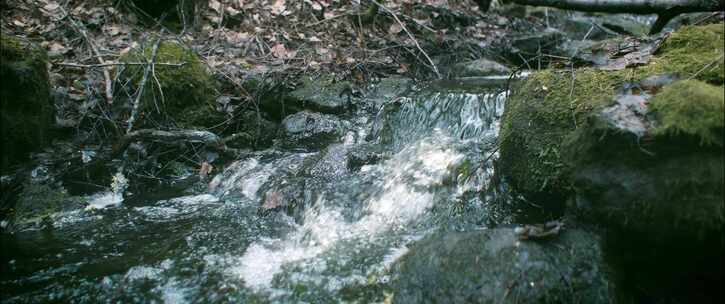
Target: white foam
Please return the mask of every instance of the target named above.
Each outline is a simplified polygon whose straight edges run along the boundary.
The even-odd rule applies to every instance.
[[[431,140],[425,140],[402,151],[392,159],[383,164],[384,174],[379,183],[382,191],[365,202],[365,215],[356,221],[350,222],[345,220],[340,210],[325,201],[322,195],[314,207],[306,210],[303,216],[303,223],[283,239],[263,239],[249,246],[245,253],[239,260],[237,266],[230,269],[231,273],[241,278],[246,286],[257,291],[267,290],[271,292],[275,277],[287,265],[293,263],[311,273],[322,273],[325,267],[324,260],[317,257],[332,248],[342,240],[354,240],[362,242],[371,242],[391,230],[403,227],[411,221],[419,219],[433,204],[434,194],[429,190],[431,186],[441,184],[445,176],[449,174],[450,167],[463,157],[452,149],[445,148],[444,139],[436,137],[435,143]],[[325,277],[325,283],[328,288],[337,289],[348,283],[365,279],[362,273],[358,279]],[[322,283],[321,278],[295,272],[291,279]],[[405,249],[399,249],[384,259],[383,264],[390,264],[405,253]]]

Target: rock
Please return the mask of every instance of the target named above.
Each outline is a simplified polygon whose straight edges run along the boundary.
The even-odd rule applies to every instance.
[[[713,284],[725,278],[721,265],[725,247],[720,237],[725,233],[724,178],[723,137],[725,133],[725,99],[722,86],[714,86],[693,79],[671,83],[658,90],[651,90],[617,99],[613,105],[596,112],[564,144],[564,156],[571,166],[569,178],[574,186],[575,196],[572,207],[584,222],[606,228],[613,258],[628,278],[627,286],[637,285],[646,297],[654,297],[691,299],[689,294],[685,296],[673,295],[673,291],[696,290],[693,294],[713,295],[718,289],[701,288],[685,282],[695,281]],[[638,253],[629,255],[623,261],[620,251],[623,246]],[[660,269],[662,264],[668,265],[666,270]]]
[[[319,148],[338,139],[343,134],[342,130],[343,124],[336,116],[307,111],[303,111],[288,116],[283,120],[280,132],[280,142],[283,146],[290,147]]]
[[[292,107],[297,107],[323,113],[336,114],[342,113],[353,106],[357,100],[356,96],[353,96],[352,87],[351,83],[346,81],[335,81],[330,77],[323,77],[319,79],[304,78],[301,85],[287,95],[287,102]]]
[[[0,168],[4,173],[10,168],[21,162],[28,160],[30,152],[36,151],[49,142],[49,130],[53,121],[53,107],[50,97],[49,75],[47,69],[47,56],[43,50],[29,42],[22,39],[2,32],[0,36],[0,78],[2,82],[0,89],[0,99],[2,103],[2,111],[0,125],[2,136],[2,161]]]
[[[394,291],[393,302],[398,303],[609,303],[613,300],[610,283],[602,265],[602,256],[596,235],[580,230],[567,230],[548,241],[519,241],[513,228],[500,228],[467,232],[440,232],[417,243],[393,267],[392,287]]]
[[[356,146],[352,148],[348,156],[347,163],[347,168],[352,171],[359,170],[362,166],[376,164],[384,158],[383,149],[381,145],[372,144],[370,143],[365,143]]]
[[[157,108],[161,110],[161,114],[170,116],[174,120],[193,125],[204,120],[194,120],[193,117],[204,117],[208,114],[213,114],[216,95],[215,82],[197,55],[191,50],[176,42],[164,41],[159,45],[155,62],[160,63],[185,63],[181,66],[155,65],[155,72],[156,78],[160,84],[160,88],[163,93],[163,102],[157,83],[153,77],[148,77],[142,100],[142,110],[148,114],[158,115]],[[130,83],[132,88],[137,88],[143,77],[145,66],[141,65],[129,65],[120,73],[119,77]],[[134,49],[120,58],[120,62],[144,62],[152,56],[153,42],[148,42],[144,49]],[[191,115],[191,112],[201,112],[201,115]],[[216,122],[213,118],[210,123]],[[132,90],[129,94],[133,94]]]
[[[83,198],[75,196],[70,196],[66,190],[61,187],[54,186],[41,182],[28,181],[23,184],[23,188],[18,197],[18,200],[15,206],[15,211],[11,214],[12,224],[11,231],[19,231],[30,228],[52,228],[54,219],[59,213],[81,209],[88,205],[87,201]]]
[[[476,60],[460,63],[454,65],[451,71],[451,75],[454,77],[478,77],[496,75],[507,75],[511,72],[510,69],[494,61],[486,59],[479,59]]]
[[[630,67],[614,71],[604,71],[588,68],[576,69],[573,83],[571,71],[548,70],[535,73],[523,81],[514,85],[512,96],[507,100],[501,124],[500,147],[500,169],[516,191],[542,204],[557,204],[564,201],[571,192],[571,184],[565,174],[566,162],[562,157],[562,144],[575,130],[586,122],[588,115],[609,105],[618,91],[628,82],[636,83],[648,77],[659,75],[684,75],[715,84],[722,84],[725,79],[721,55],[723,51],[723,24],[705,26],[685,27],[669,36],[647,65],[638,67],[635,75]],[[703,67],[709,65],[713,68],[700,71]]]
[[[718,295],[718,287],[725,277],[723,270],[725,211],[723,204],[723,147],[725,99],[723,93],[725,78],[723,67],[723,24],[683,28],[671,34],[646,65],[612,71],[576,69],[574,82],[570,71],[544,71],[536,73],[515,88],[515,92],[507,102],[501,128],[499,169],[515,190],[547,209],[559,207],[568,197],[573,197],[566,206],[582,223],[600,227],[605,231],[607,260],[614,266],[622,286],[629,286],[635,302],[674,299],[685,301],[694,297],[705,302]]]

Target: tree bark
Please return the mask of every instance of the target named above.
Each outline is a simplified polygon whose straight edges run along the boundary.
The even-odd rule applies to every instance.
[[[650,32],[652,34],[659,32],[666,24],[669,20],[678,15],[684,13],[721,11],[725,10],[725,0],[510,0],[514,3],[522,5],[539,6],[544,6],[572,10],[591,12],[619,13],[642,14],[657,14],[660,16],[653,26]]]

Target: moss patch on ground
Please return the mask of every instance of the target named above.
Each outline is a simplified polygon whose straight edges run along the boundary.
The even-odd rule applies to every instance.
[[[2,111],[1,126],[3,143],[2,148],[2,171],[18,163],[28,159],[29,153],[40,148],[49,141],[47,133],[52,122],[53,107],[50,101],[50,90],[49,77],[47,69],[47,55],[43,50],[29,42],[2,32],[0,36],[0,78],[2,82],[0,89],[0,96]]]
[[[565,162],[562,155],[562,144],[571,133],[584,123],[589,114],[611,104],[614,94],[626,83],[635,83],[650,76],[664,74],[673,74],[685,79],[690,78],[719,86],[702,87],[706,84],[698,84],[697,93],[690,94],[685,100],[698,96],[707,99],[717,99],[716,89],[722,92],[724,79],[723,70],[723,23],[704,26],[687,26],[670,35],[648,65],[616,71],[607,71],[585,68],[568,71],[546,70],[535,73],[526,80],[514,86],[512,96],[507,100],[499,139],[501,155],[500,167],[515,189],[531,198],[552,199],[562,199],[572,189],[565,176]],[[672,125],[676,120],[700,114],[687,112],[689,105],[681,103],[680,108],[662,109],[668,102],[663,98],[652,105],[663,120],[662,126],[656,130],[660,133],[685,132],[696,132],[703,139],[703,143],[716,142],[717,130],[704,130],[697,126],[684,124],[679,126]],[[717,120],[722,113],[722,107],[717,114],[707,114],[708,119]],[[711,104],[707,110],[717,111],[717,104]]]
[[[183,66],[155,65],[154,70],[155,78],[153,74],[148,77],[142,100],[144,111],[156,110],[156,105],[163,112],[176,119],[181,118],[179,115],[186,109],[192,107],[197,108],[207,105],[212,106],[216,95],[215,82],[199,58],[191,49],[174,42],[164,41],[159,44],[155,61],[157,63],[184,63]],[[145,62],[151,59],[153,46],[149,45],[143,48],[136,49],[121,57],[120,62]],[[121,75],[135,87],[138,87],[143,77],[145,65],[128,65]]]

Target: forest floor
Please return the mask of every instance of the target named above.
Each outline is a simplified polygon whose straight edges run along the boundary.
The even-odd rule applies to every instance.
[[[2,28],[5,33],[27,37],[48,50],[51,64],[51,85],[68,88],[70,98],[81,103],[93,97],[102,97],[104,92],[104,69],[114,81],[119,57],[136,47],[152,43],[158,36],[182,42],[198,53],[217,78],[227,83],[222,94],[250,98],[240,85],[249,79],[270,77],[291,81],[301,74],[311,75],[332,74],[338,79],[366,82],[371,77],[400,74],[420,79],[440,76],[436,66],[481,57],[487,48],[518,28],[527,28],[531,31],[544,24],[544,20],[510,18],[498,13],[484,13],[471,0],[451,1],[437,0],[415,1],[405,0],[385,1],[384,5],[374,2],[319,0],[292,1],[278,0],[254,1],[200,1],[186,13],[171,6],[164,7],[164,1],[137,1],[142,7],[136,6],[133,1],[95,0],[91,1],[7,0],[2,13]]]

